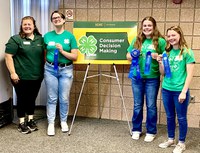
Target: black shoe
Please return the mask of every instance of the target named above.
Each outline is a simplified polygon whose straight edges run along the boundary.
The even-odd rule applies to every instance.
[[[28,122],[27,121],[27,126],[31,131],[35,131],[38,130],[37,126],[34,120],[32,119]]]
[[[31,130],[27,127],[25,123],[23,122],[24,123],[20,123],[18,127],[18,131],[24,134],[32,133],[31,132]]]

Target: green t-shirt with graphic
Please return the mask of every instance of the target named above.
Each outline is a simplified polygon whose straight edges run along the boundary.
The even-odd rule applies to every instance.
[[[58,43],[62,45],[64,51],[69,52],[71,52],[72,49],[78,49],[76,40],[73,34],[65,30],[62,34],[57,34],[54,29],[54,31],[47,32],[44,36],[44,42],[46,46],[47,52],[46,57],[47,61],[52,62],[54,61],[54,52],[56,48],[55,44],[56,45]],[[61,63],[68,63],[72,61],[68,59],[60,53],[59,52],[58,62]]]
[[[151,60],[150,69],[150,74],[147,74],[149,75],[144,74],[145,67],[146,53],[149,51],[151,51],[151,53],[156,53],[156,51],[153,44],[153,40],[151,39],[145,39],[142,45],[139,58],[139,62],[140,72],[142,78],[156,78],[160,76],[159,67],[159,66],[158,62],[154,59]],[[157,53],[161,54],[165,51],[166,43],[165,39],[160,37],[159,36],[158,43],[158,48],[159,52]],[[136,40],[136,36],[127,50],[129,52],[131,52],[134,48],[134,44]],[[133,74],[135,77],[136,75],[136,69],[134,69]]]
[[[173,49],[169,52],[168,57],[170,66],[171,74],[172,74],[171,78],[164,77],[162,85],[162,88],[172,91],[182,91],[187,76],[187,72],[186,65],[195,62],[194,54],[192,50],[190,49],[184,49],[183,53],[180,57],[180,49],[176,50]]]

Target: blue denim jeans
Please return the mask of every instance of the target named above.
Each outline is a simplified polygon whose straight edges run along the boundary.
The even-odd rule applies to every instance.
[[[177,112],[177,116],[179,125],[179,141],[184,142],[186,137],[188,127],[187,120],[187,109],[188,107],[190,94],[189,91],[186,94],[186,98],[184,102],[183,103],[179,103],[178,98],[181,92],[182,91],[171,91],[164,89],[162,89],[162,94],[163,102],[166,113],[167,118],[167,122],[168,138],[174,139],[175,137],[176,119],[176,114]]]
[[[45,66],[44,79],[46,85],[47,93],[47,115],[48,123],[53,123],[55,122],[56,112],[57,101],[59,100],[59,107],[60,121],[62,122],[66,122],[68,113],[69,101],[70,90],[72,85],[73,79],[73,65],[71,65],[64,67],[58,67],[58,71],[56,70],[54,70],[54,66],[46,62]]]
[[[132,89],[134,97],[134,105],[132,121],[133,127],[132,131],[135,132],[142,132],[142,126],[143,114],[144,98],[146,95],[146,108],[147,112],[146,119],[146,132],[149,134],[156,134],[157,132],[157,97],[160,84],[160,78],[158,77],[159,78],[141,79],[132,78]]]

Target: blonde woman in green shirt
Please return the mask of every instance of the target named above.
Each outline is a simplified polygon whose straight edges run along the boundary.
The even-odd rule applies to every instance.
[[[166,112],[167,120],[168,140],[165,142],[160,144],[159,147],[166,148],[175,145],[175,135],[176,119],[176,115],[177,115],[179,126],[179,141],[172,153],[182,153],[186,149],[185,145],[185,141],[187,133],[188,126],[187,121],[187,112],[189,101],[190,94],[189,91],[189,85],[192,79],[194,66],[195,61],[193,51],[189,49],[187,44],[184,38],[183,32],[179,26],[173,26],[167,29],[167,42],[166,53],[168,57],[169,65],[168,69],[166,64],[165,64],[164,60],[160,60],[163,58],[157,57],[160,64],[160,70],[164,77],[162,85],[162,95],[164,107]],[[170,77],[168,77],[166,72],[171,72]]]

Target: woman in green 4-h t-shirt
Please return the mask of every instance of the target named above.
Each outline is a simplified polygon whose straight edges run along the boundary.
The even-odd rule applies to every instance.
[[[166,64],[163,53],[163,59],[161,62],[161,58],[157,57],[160,64],[160,70],[164,77],[162,85],[162,95],[164,107],[166,112],[167,120],[168,137],[168,141],[160,144],[159,147],[164,148],[174,145],[175,141],[176,114],[177,112],[177,116],[179,125],[179,142],[176,146],[173,152],[174,153],[182,152],[186,149],[185,144],[185,140],[187,132],[188,125],[187,124],[187,110],[190,96],[189,91],[189,85],[193,76],[193,70],[195,61],[193,52],[188,47],[184,38],[182,30],[179,26],[173,26],[167,29],[167,45],[165,55],[167,54],[169,66]],[[167,75],[168,72],[171,75]]]
[[[144,141],[149,142],[153,141],[156,135],[157,131],[157,97],[160,84],[160,78],[159,65],[156,59],[158,55],[162,53],[165,49],[166,45],[166,41],[165,40],[158,30],[155,19],[152,17],[145,17],[142,21],[137,37],[133,39],[131,44],[128,49],[127,58],[128,60],[132,61],[129,74],[129,78],[131,78],[132,82],[132,89],[134,97],[134,107],[132,121],[133,126],[132,133],[132,139],[138,140],[142,132],[143,109],[144,103],[144,97],[146,97],[146,109],[147,113],[146,118],[146,135]]]
[[[44,42],[46,46],[46,59],[45,68],[44,79],[47,89],[47,114],[48,124],[47,135],[51,136],[55,135],[55,126],[56,108],[57,102],[59,99],[60,122],[62,132],[67,132],[68,130],[67,120],[69,103],[69,96],[71,87],[73,80],[73,61],[77,60],[78,54],[78,50],[77,43],[73,34],[68,31],[64,29],[65,17],[62,13],[58,11],[54,11],[51,15],[51,21],[55,28],[55,30],[49,32],[44,35]]]

